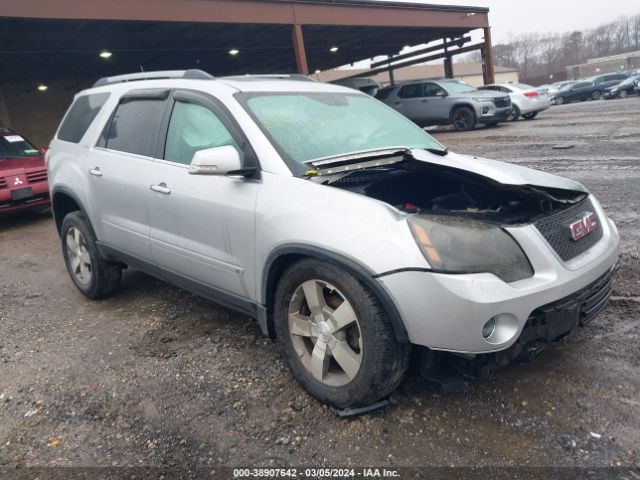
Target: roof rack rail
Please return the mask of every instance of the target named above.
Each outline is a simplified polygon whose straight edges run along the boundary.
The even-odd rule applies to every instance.
[[[315,82],[314,79],[309,77],[302,74],[248,74],[244,75],[236,75],[224,77],[223,78],[235,80],[257,80],[264,79],[287,80],[302,81],[311,82]]]
[[[142,72],[101,78],[94,83],[92,87],[97,87],[134,81],[138,81],[160,79],[213,79],[214,77],[205,71],[197,69],[189,69],[187,70],[178,70],[158,71]]]

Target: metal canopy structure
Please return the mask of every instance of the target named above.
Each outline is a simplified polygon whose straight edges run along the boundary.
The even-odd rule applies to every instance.
[[[484,29],[485,42],[474,48],[481,49],[486,60],[486,81],[492,81],[493,71],[488,13],[486,8],[441,6],[399,2],[380,2],[365,0],[58,0],[0,0],[0,59],[4,67],[0,72],[0,81],[24,80],[45,81],[52,78],[94,79],[98,77],[139,71],[199,68],[218,76],[236,74],[274,72],[307,74],[383,55],[396,55],[405,45],[418,45],[446,39],[460,39],[471,30]],[[104,50],[112,54],[109,58],[101,58],[98,54]],[[443,58],[450,60],[451,55],[445,52]]]

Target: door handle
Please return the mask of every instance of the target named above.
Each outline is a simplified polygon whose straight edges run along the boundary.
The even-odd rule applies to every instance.
[[[94,167],[93,169],[89,170],[89,172],[91,175],[99,177],[103,175],[99,167]]]
[[[152,191],[168,195],[169,194],[171,193],[171,188],[167,187],[166,183],[163,182],[157,185],[151,185],[150,188]]]

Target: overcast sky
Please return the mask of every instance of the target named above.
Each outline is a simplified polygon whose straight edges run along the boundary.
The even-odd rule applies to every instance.
[[[526,1],[516,0],[405,0],[417,3],[458,5],[473,6],[481,6],[490,8],[490,24],[492,28],[492,39],[494,43],[500,43],[508,40],[510,34],[518,34],[532,32],[560,32],[589,29],[613,20],[622,15],[631,15],[640,14],[640,0],[609,0],[605,1],[585,0],[530,0]]]

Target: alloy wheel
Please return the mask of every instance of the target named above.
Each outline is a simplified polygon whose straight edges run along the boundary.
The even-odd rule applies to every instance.
[[[468,108],[463,108],[456,111],[453,116],[453,122],[455,127],[460,130],[467,130],[471,129],[474,123],[473,114]]]
[[[92,265],[90,256],[85,239],[80,230],[75,227],[71,227],[67,232],[66,237],[66,251],[71,271],[77,281],[83,285],[87,285],[91,282],[92,274]]]
[[[293,346],[303,366],[318,381],[328,386],[337,387],[350,383],[357,375],[362,365],[363,345],[359,321],[351,303],[336,287],[324,281],[314,279],[303,282],[295,291],[289,303],[288,316],[289,332]]]

